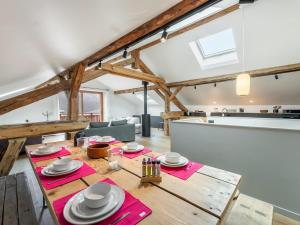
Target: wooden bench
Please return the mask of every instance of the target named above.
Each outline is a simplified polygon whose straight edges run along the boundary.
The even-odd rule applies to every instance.
[[[17,173],[17,174],[1,177],[0,178],[0,219],[1,225],[38,225],[37,221],[35,211],[33,204],[32,197],[30,192],[26,175],[23,173]]]

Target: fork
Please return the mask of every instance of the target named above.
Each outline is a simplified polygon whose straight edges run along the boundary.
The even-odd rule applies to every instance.
[[[121,216],[116,219],[111,223],[108,225],[115,225],[116,224],[126,217],[131,213],[129,212],[127,212],[121,215]]]

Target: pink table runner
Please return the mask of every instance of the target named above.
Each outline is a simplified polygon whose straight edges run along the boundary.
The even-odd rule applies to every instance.
[[[37,162],[50,159],[57,158],[62,156],[66,156],[71,154],[69,150],[68,150],[63,147],[62,147],[60,151],[53,154],[41,156],[31,155],[30,153],[30,156],[33,162]]]
[[[153,151],[149,150],[151,149],[145,148],[144,149],[138,152],[132,153],[130,153],[124,152],[123,155],[124,156],[130,159],[132,159],[145,154]],[[116,148],[112,149],[112,151],[117,152],[121,149],[119,148]]]
[[[129,193],[125,190],[125,200],[121,208],[113,215],[103,221],[99,222],[98,225],[106,225],[111,223],[125,213],[130,212],[130,214],[126,217],[117,223],[117,225],[134,225],[136,224],[152,213],[152,210],[145,205],[139,200],[134,197]],[[63,212],[64,207],[68,200],[78,192],[71,194],[64,197],[53,202],[53,206],[59,222],[62,225],[68,225],[71,223],[69,223],[64,219]],[[116,185],[111,179],[105,179],[101,181]]]
[[[189,162],[186,166],[177,168],[166,167],[166,166],[161,165],[161,171],[162,171],[171,175],[179,178],[183,180],[187,180],[190,177],[202,167],[204,166],[203,164],[195,162],[189,161]]]
[[[89,142],[91,145],[101,143],[106,143],[111,145],[121,143],[121,141],[115,140],[116,141],[107,142],[103,142],[91,141]]]
[[[42,175],[41,173],[42,167],[38,167],[37,166],[36,171],[42,184],[47,190],[52,189],[58,186],[71,182],[80,178],[83,177],[93,174],[97,171],[85,163],[84,163],[82,167],[76,171],[75,171],[72,173],[64,175],[54,177],[50,177]]]

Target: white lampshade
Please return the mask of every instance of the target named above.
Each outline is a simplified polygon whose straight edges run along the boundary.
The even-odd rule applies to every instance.
[[[246,73],[242,74],[241,74],[237,76],[236,83],[236,94],[242,96],[244,96],[249,95],[250,91],[250,75]]]

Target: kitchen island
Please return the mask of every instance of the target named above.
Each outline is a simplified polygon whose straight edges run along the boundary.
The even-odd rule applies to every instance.
[[[299,145],[300,131],[300,121],[289,119],[261,118],[208,117],[206,123],[199,119],[184,119],[171,122],[171,151],[178,152],[187,157],[208,165],[243,174],[244,178],[241,184],[241,190],[245,193],[275,205],[280,212],[299,219],[300,211],[300,197],[299,193],[300,181],[300,177],[299,173],[300,169],[299,161],[300,157]]]

